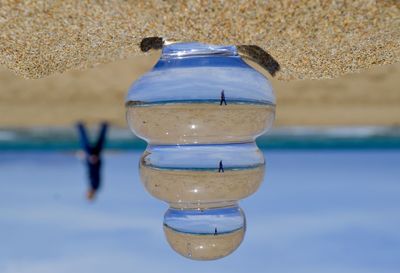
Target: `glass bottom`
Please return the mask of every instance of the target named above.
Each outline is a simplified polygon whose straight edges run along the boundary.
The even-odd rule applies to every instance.
[[[186,210],[170,208],[164,215],[164,233],[171,247],[177,252],[187,258],[198,260],[212,260],[224,257],[236,250],[242,241],[246,230],[246,222],[244,213],[236,204],[232,206],[202,210],[196,209],[190,210]]]

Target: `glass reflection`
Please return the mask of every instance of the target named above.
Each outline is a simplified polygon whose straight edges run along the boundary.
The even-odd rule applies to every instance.
[[[226,203],[242,199],[254,193],[259,187],[263,180],[265,169],[265,162],[263,154],[254,143],[220,145],[183,145],[159,146],[149,145],[142,157],[139,166],[141,179],[147,191],[155,197],[167,202],[176,207],[187,208],[199,207],[206,208],[222,202]]]
[[[267,78],[244,62],[238,54],[235,46],[218,46],[195,43],[178,43],[164,46],[161,58],[152,70],[133,84],[129,90],[126,102],[126,117],[131,130],[138,136],[146,140],[149,144],[140,161],[139,166],[141,179],[148,192],[153,196],[168,203],[170,207],[164,218],[164,232],[169,243],[174,250],[185,257],[198,260],[210,260],[224,257],[236,249],[243,239],[246,227],[244,214],[237,205],[237,201],[247,197],[258,189],[265,173],[265,159],[255,143],[255,138],[264,133],[271,127],[275,116],[275,96]]]
[[[244,212],[236,205],[233,206],[203,210],[198,209],[188,210],[184,210],[172,208],[168,209],[164,216],[164,231],[170,245],[175,251],[184,256],[192,259],[201,260],[211,260],[221,258],[226,256],[233,252],[240,244],[243,240],[246,228],[246,222]]]

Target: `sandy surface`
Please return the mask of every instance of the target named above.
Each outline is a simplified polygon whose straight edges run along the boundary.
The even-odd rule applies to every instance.
[[[0,67],[0,127],[45,126],[69,126],[78,120],[83,120],[90,123],[96,123],[102,120],[108,120],[115,125],[126,127],[124,102],[128,88],[137,77],[149,69],[156,61],[156,57],[148,58],[142,56],[131,59],[97,67],[83,72],[74,71],[37,80],[25,80],[18,77],[6,69]],[[302,80],[287,82],[271,80],[277,97],[276,119],[275,126],[303,125],[323,126],[328,125],[378,125],[391,126],[400,125],[400,94],[399,90],[400,82],[400,64],[376,68],[360,74],[352,74],[333,80],[322,80],[314,81]]]
[[[238,230],[230,233],[215,235],[199,235],[177,232],[170,228],[164,225],[164,232],[170,246],[177,252],[187,258],[198,260],[212,260],[224,257],[228,255],[238,248],[244,237],[245,232],[244,228]]]
[[[272,55],[280,65],[281,69],[275,76],[280,79],[306,79],[329,78],[377,65],[399,62],[400,11],[399,2],[395,0],[387,1],[380,0],[326,1],[310,0],[294,1],[290,0],[278,1],[212,1],[192,0],[164,1],[160,0],[140,1],[131,0],[127,1],[109,0],[103,1],[58,0],[52,1],[40,0],[36,1],[2,1],[0,8],[0,62],[18,74],[28,78],[38,78],[72,69],[81,69],[134,55],[139,53],[139,44],[144,37],[158,36],[184,41],[195,41],[219,44],[258,45]]]
[[[225,170],[224,173],[218,173],[217,168],[215,171],[187,170],[173,170],[161,169],[145,166],[141,160],[140,165],[140,172],[141,180],[148,192],[155,197],[169,203],[174,207],[199,207],[198,203],[202,203],[202,208],[210,207],[206,203],[211,203],[235,201],[245,198],[257,191],[264,177],[265,169],[265,165],[249,169]]]
[[[143,106],[129,106],[127,112],[127,120],[137,135],[151,143],[164,144],[179,144],[232,143],[253,141],[258,136],[265,132],[267,128],[271,127],[274,119],[274,106],[254,104],[232,104],[228,101],[227,105],[197,103],[185,104],[180,103],[163,105],[155,104]]]

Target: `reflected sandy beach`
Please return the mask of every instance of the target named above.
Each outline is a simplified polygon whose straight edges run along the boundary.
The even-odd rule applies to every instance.
[[[251,141],[256,137],[260,135],[268,129],[274,119],[274,111],[275,107],[271,105],[255,104],[232,104],[220,106],[219,103],[192,103],[188,104],[178,103],[173,104],[161,104],[144,106],[138,105],[128,106],[127,113],[127,119],[134,127],[137,135],[146,139],[153,143],[173,144],[198,143],[231,143]]]
[[[263,180],[265,169],[264,165],[247,169],[235,170],[225,170],[223,175],[217,171],[201,170],[165,170],[149,167],[144,167],[141,161],[140,168],[141,180],[150,194],[157,198],[167,202],[176,207],[190,207],[190,203],[195,208],[200,202],[204,209],[207,203],[220,202],[228,202],[234,200],[240,200],[245,198],[256,192]]]
[[[244,237],[245,229],[241,229],[231,232],[217,235],[211,234],[207,235],[201,234],[191,234],[178,232],[164,225],[164,232],[169,243],[175,251],[188,258],[198,260],[213,260],[225,257],[235,251],[242,241]]]

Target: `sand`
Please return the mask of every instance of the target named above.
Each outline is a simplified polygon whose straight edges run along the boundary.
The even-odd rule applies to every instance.
[[[225,170],[224,173],[218,173],[218,170],[213,171],[191,170],[172,170],[155,168],[143,165],[142,160],[140,163],[140,172],[141,180],[148,192],[154,197],[169,203],[172,207],[179,208],[195,208],[199,207],[206,208],[213,207],[217,203],[235,201],[243,199],[256,192],[263,180],[265,172],[265,166],[261,165],[257,167],[247,169]]]
[[[233,232],[216,235],[198,235],[178,232],[164,225],[164,232],[170,246],[178,253],[185,257],[196,260],[212,260],[224,257],[236,250],[244,238],[245,228],[243,228]]]
[[[148,70],[155,63],[157,58],[143,56],[99,66],[85,71],[73,71],[39,80],[24,80],[4,68],[0,67],[0,127],[68,126],[72,125],[80,119],[91,124],[95,124],[103,120],[108,120],[114,125],[126,128],[124,100],[129,86],[141,74]],[[347,75],[334,80],[320,80],[316,81],[304,80],[285,82],[272,79],[272,83],[277,97],[277,102],[275,126],[305,125],[310,126],[365,126],[369,125],[394,126],[400,126],[400,94],[399,90],[400,82],[400,64],[375,68],[360,74]]]
[[[129,106],[127,112],[127,118],[128,122],[134,130],[136,135],[153,144],[179,144],[232,143],[253,141],[255,137],[260,135],[264,132],[271,126],[274,119],[274,106],[269,105],[251,104],[233,104],[228,101],[228,105],[193,103],[187,104],[181,103],[161,105],[159,104]]]
[[[334,78],[340,75],[365,69],[373,66],[398,62],[400,58],[400,6],[399,1],[368,0],[340,1],[326,1],[310,0],[294,1],[290,0],[278,1],[212,1],[192,0],[164,1],[160,0],[140,1],[123,1],[113,0],[99,1],[61,0],[49,1],[40,0],[36,1],[2,1],[0,8],[0,62],[19,75],[28,78],[39,78],[73,69],[83,69],[99,64],[126,58],[140,53],[139,45],[143,38],[155,36],[184,41],[196,41],[218,44],[257,45],[267,52],[279,63],[280,69],[276,74],[277,78],[284,80]]]

